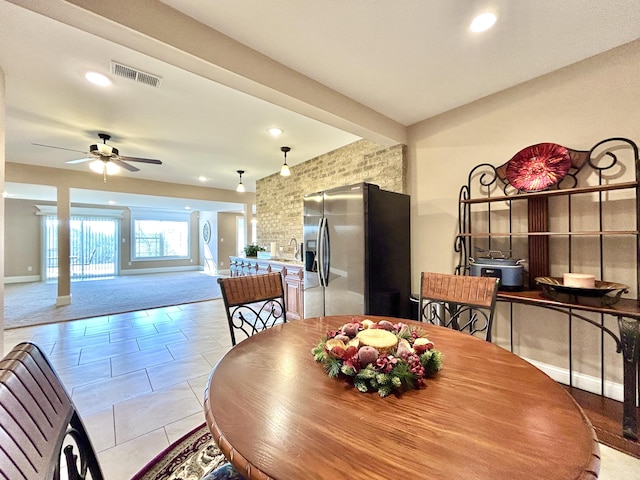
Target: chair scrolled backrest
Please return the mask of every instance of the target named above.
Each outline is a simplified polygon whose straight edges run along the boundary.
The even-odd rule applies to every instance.
[[[264,329],[269,328],[278,323],[286,323],[286,308],[282,277],[277,271],[272,273],[224,278],[218,278],[224,302],[232,341],[232,345],[236,345],[236,332],[242,331],[247,338]]]
[[[425,272],[421,273],[420,304],[420,320],[467,332],[471,334],[482,333],[485,340],[491,341],[491,332],[498,289],[499,279],[492,277],[466,276]]]
[[[68,480],[81,480],[86,478],[104,480],[94,449],[72,401],[51,365],[40,349],[33,343],[22,343],[15,346],[0,362],[0,477],[12,480],[46,480],[59,479],[61,466],[66,464]]]

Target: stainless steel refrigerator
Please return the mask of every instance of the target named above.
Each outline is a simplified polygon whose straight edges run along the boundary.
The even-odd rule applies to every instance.
[[[304,196],[304,240],[305,260],[304,317],[345,314],[362,315],[382,315],[409,318],[410,278],[410,211],[409,196],[382,190],[376,184],[360,183]]]

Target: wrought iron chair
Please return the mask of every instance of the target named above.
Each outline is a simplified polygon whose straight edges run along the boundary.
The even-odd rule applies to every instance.
[[[103,480],[103,476],[94,450],[84,426],[72,401],[46,357],[37,346],[31,343],[21,343],[12,349],[0,362],[0,477],[15,480],[48,480],[61,478],[60,471],[66,463],[67,474],[61,477],[71,480],[84,480],[88,471],[92,480]]]
[[[50,363],[38,346],[32,343],[19,343],[0,362],[0,478],[10,480],[58,480],[62,478],[70,480],[105,480],[95,452],[82,421],[72,401]],[[230,464],[226,463],[204,476],[202,480],[240,480],[244,478],[232,468]],[[133,478],[138,478],[145,472],[146,467]]]
[[[241,331],[248,337],[264,329],[269,328],[278,323],[286,323],[286,311],[282,278],[280,273],[274,272],[265,274],[223,278],[218,279],[225,306],[231,337],[232,345],[236,346],[236,332]]]
[[[491,331],[499,283],[499,279],[490,277],[467,276],[422,272],[419,304],[420,308],[420,320],[466,332],[471,334],[482,333],[485,340],[491,341]]]

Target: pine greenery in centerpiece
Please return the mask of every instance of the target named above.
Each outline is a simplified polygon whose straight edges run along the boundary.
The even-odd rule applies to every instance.
[[[423,378],[435,375],[442,367],[443,357],[441,352],[434,349],[434,345],[427,337],[423,330],[400,322],[395,324],[386,320],[375,322],[367,319],[360,321],[354,320],[335,331],[329,331],[312,351],[315,360],[322,363],[329,377],[335,378],[341,375],[350,378],[357,389],[362,392],[376,391],[382,398],[392,393],[415,389],[421,385]]]

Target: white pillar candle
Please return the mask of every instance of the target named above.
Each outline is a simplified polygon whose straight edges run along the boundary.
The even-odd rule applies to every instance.
[[[276,258],[277,256],[277,242],[271,242],[270,247],[270,253],[272,258]]]
[[[595,288],[595,276],[590,274],[570,273],[563,273],[563,285],[568,287],[587,288]]]

